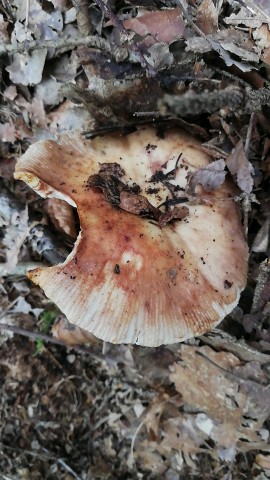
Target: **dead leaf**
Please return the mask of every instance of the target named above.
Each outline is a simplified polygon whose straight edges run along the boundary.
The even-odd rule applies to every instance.
[[[37,85],[36,90],[36,95],[37,99],[42,100],[45,106],[46,105],[52,106],[56,107],[59,103],[63,101],[64,96],[61,87],[63,86],[53,77],[49,78],[47,78],[43,80]]]
[[[238,60],[230,56],[227,50],[221,45],[220,40],[216,40],[210,36],[204,38],[194,36],[186,40],[186,52],[192,51],[195,53],[205,53],[213,50],[219,54],[228,67],[234,65],[244,72],[248,72],[254,68],[253,66]],[[253,55],[252,58],[256,58]],[[229,46],[229,48],[234,48]],[[226,42],[225,45],[226,48]]]
[[[151,442],[147,441],[142,442],[140,447],[136,451],[134,455],[139,464],[140,468],[144,471],[150,472],[154,475],[161,475],[163,476],[166,470],[166,465],[162,457],[157,451],[157,446],[156,442]]]
[[[7,122],[8,123],[0,124],[0,141],[5,142],[9,142],[13,144],[15,143],[16,139],[16,131],[15,126],[13,123]]]
[[[59,134],[62,132],[78,130],[85,130],[93,128],[93,122],[89,118],[89,114],[86,109],[76,105],[70,101],[66,100],[55,110],[47,115],[47,119],[49,122],[49,129],[52,134]]]
[[[179,39],[183,36],[185,26],[181,11],[178,7],[173,9],[169,9],[158,11],[148,12],[140,16],[126,20],[123,23],[125,28],[132,30],[136,33],[143,37],[147,37],[141,43],[148,47],[157,43],[164,43],[168,45],[173,42]]]
[[[4,44],[9,43],[8,24],[9,26],[8,22],[5,21],[3,16],[4,15],[0,14],[0,44]]]
[[[241,190],[246,193],[251,193],[253,186],[253,177],[252,179],[253,168],[251,164],[248,160],[245,154],[244,147],[242,140],[239,140],[236,146],[227,157],[226,162],[227,166],[229,170],[232,175],[236,175],[237,183]]]
[[[185,206],[181,207],[174,207],[173,209],[161,214],[159,218],[158,222],[161,227],[163,227],[169,222],[174,219],[178,219],[181,220],[188,216],[189,212],[189,209]]]
[[[252,35],[258,46],[260,48],[263,50],[269,48],[270,46],[270,32],[268,26],[265,24],[259,28],[255,29],[252,33]]]
[[[70,323],[65,319],[61,318],[58,322],[53,325],[52,330],[53,337],[54,337],[61,341],[70,346],[86,344],[90,344],[92,345],[98,343],[98,339],[93,335],[77,326]]]
[[[53,224],[58,231],[65,233],[73,238],[77,238],[77,233],[73,211],[72,207],[65,201],[60,199],[52,198],[48,199],[47,206],[47,211]]]
[[[0,177],[1,177],[10,181],[11,181],[15,170],[16,161],[17,160],[13,157],[7,156],[9,157],[3,158],[0,157]]]
[[[220,187],[223,183],[225,179],[226,173],[224,170],[226,165],[224,160],[220,159],[213,162],[209,164],[209,166],[200,169],[194,172],[189,175],[188,184],[188,190],[192,193],[194,193],[197,185],[201,185],[205,191],[209,192],[215,189]]]
[[[3,251],[5,262],[0,264],[0,275],[6,275],[12,273],[18,261],[18,256],[22,245],[26,239],[28,232],[28,207],[11,195],[8,190],[1,186],[0,207],[0,228],[3,233],[0,240],[0,245],[3,249]]]
[[[157,220],[160,218],[161,212],[150,203],[147,198],[142,195],[136,194],[131,193],[123,190],[120,194],[120,200],[119,207],[126,211],[137,215],[144,216],[148,216],[152,217]]]
[[[264,222],[262,226],[255,237],[255,238],[252,245],[252,251],[259,253],[262,252],[267,252],[270,236],[270,216],[268,216]]]
[[[9,72],[11,81],[17,84],[21,84],[26,86],[31,85],[37,85],[41,80],[46,57],[47,55],[47,49],[43,49],[35,50],[32,53],[14,54],[14,59],[10,66],[5,69]]]
[[[242,61],[247,62],[259,63],[259,56],[257,52],[251,51],[246,47],[239,46],[237,45],[233,42],[227,40],[225,41],[221,41],[220,44],[222,48],[228,52],[229,52],[239,57]]]
[[[250,9],[245,6],[240,8],[240,9],[237,13],[233,13],[228,17],[224,20],[226,24],[233,25],[245,25],[246,27],[253,28],[257,28],[261,26],[265,21],[265,17],[263,15],[259,15],[258,12],[254,13]]]
[[[269,397],[269,390],[261,367],[258,363],[253,361],[242,366],[240,360],[233,354],[226,352],[217,352],[207,347],[198,347],[183,345],[180,352],[182,361],[173,364],[170,378],[175,384],[176,389],[182,396],[183,400],[189,407],[205,413],[213,423],[206,424],[204,429],[210,438],[215,441],[219,450],[219,455],[223,455],[222,449],[235,449],[238,443],[238,448],[243,448],[244,443],[246,451],[252,449],[257,442],[261,442],[260,431],[262,424],[269,414],[269,401],[265,399]],[[256,380],[262,376],[262,383]]]
[[[165,68],[167,68],[171,66],[174,60],[173,54],[170,52],[169,47],[167,44],[161,43],[155,43],[155,44],[149,47],[148,50],[148,54],[147,59],[148,63],[152,66],[157,70],[161,70]]]
[[[260,466],[262,468],[266,469],[270,471],[270,455],[257,454],[255,460],[256,464]]]
[[[217,9],[212,0],[203,0],[199,7],[198,6],[197,15],[197,23],[199,27],[204,33],[204,34],[208,34],[212,33],[216,31],[218,27],[218,14]]]
[[[237,382],[225,377],[227,376],[202,356],[197,355],[197,349],[192,346],[183,345],[181,348],[181,354],[182,362],[173,364],[173,372],[170,376],[171,381],[175,383],[176,390],[183,396],[183,400],[189,405],[206,413],[213,419],[219,420],[224,423],[229,422],[234,424],[239,422],[241,418],[241,410],[232,403],[232,399],[238,390]],[[239,360],[235,355],[225,352],[215,352],[208,347],[204,347],[199,350],[224,368],[230,370],[240,364]]]
[[[192,453],[204,451],[203,450],[202,446],[208,437],[203,431],[198,431],[196,423],[196,417],[186,414],[181,413],[177,417],[166,420],[163,425],[163,438],[157,450],[162,454],[165,455],[174,450],[181,452]]]

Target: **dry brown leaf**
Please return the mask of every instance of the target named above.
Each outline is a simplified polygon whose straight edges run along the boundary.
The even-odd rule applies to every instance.
[[[256,464],[265,469],[270,470],[270,455],[257,454],[255,460]]]
[[[77,233],[73,211],[72,207],[66,202],[60,199],[52,198],[48,200],[47,207],[47,211],[53,224],[58,231],[63,232],[67,234],[73,238],[77,238]]]
[[[212,0],[203,0],[201,4],[198,9],[197,18],[197,23],[199,27],[206,35],[209,34],[213,33],[217,30],[218,24],[218,14],[217,9]]]
[[[227,352],[217,352],[208,347],[198,347],[183,345],[180,352],[182,361],[176,363],[172,366],[173,372],[169,377],[175,384],[176,389],[182,396],[185,403],[190,407],[206,414],[213,424],[208,430],[209,437],[216,442],[218,448],[225,449],[235,448],[240,439],[245,441],[245,450],[252,449],[254,444],[261,441],[260,430],[269,413],[269,393],[267,384],[264,385],[264,375],[258,363],[251,362],[243,366],[236,356]]]
[[[86,344],[95,344],[99,342],[96,337],[90,333],[84,330],[79,327],[72,324],[63,318],[61,318],[58,322],[53,325],[52,330],[53,337],[54,337],[63,342],[67,345],[70,346]]]
[[[163,475],[167,469],[166,465],[161,456],[157,451],[157,446],[156,442],[151,442],[146,440],[143,442],[141,442],[140,447],[135,450],[137,451],[133,453],[141,469],[155,475]]]
[[[178,7],[173,9],[168,9],[160,11],[147,12],[141,16],[124,21],[124,27],[133,31],[143,37],[148,37],[141,42],[146,46],[150,46],[159,43],[169,44],[181,38],[183,34],[185,26],[181,11]]]
[[[236,175],[237,183],[241,190],[246,193],[251,193],[253,186],[253,179],[251,174],[253,173],[253,168],[251,164],[248,160],[245,153],[243,143],[240,139],[236,146],[227,157],[226,162],[227,166],[229,170],[232,175]]]
[[[163,437],[162,441],[158,447],[158,451],[162,454],[165,455],[173,449],[180,452],[193,453],[203,451],[202,445],[208,436],[202,431],[198,430],[196,423],[196,417],[188,414],[181,414],[174,418],[170,418],[163,423]]]
[[[270,32],[268,26],[265,24],[259,28],[255,29],[252,34],[253,37],[256,42],[256,43],[261,49],[265,49],[270,47]]]
[[[181,351],[182,362],[173,364],[175,371],[170,376],[171,381],[175,383],[176,390],[182,394],[185,403],[201,411],[222,422],[238,423],[241,418],[241,410],[230,402],[228,397],[233,397],[237,391],[237,382],[227,378],[222,372],[201,356],[197,354],[198,350],[195,347],[183,345]],[[208,347],[203,347],[199,351],[226,369],[234,368],[241,363],[236,356],[230,353],[222,352],[216,353]]]

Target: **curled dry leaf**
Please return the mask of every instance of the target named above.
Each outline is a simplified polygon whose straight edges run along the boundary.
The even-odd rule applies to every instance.
[[[53,224],[57,230],[61,231],[65,233],[73,238],[76,238],[77,234],[74,216],[72,207],[66,202],[60,199],[52,198],[48,200],[47,207],[47,211]]]
[[[228,156],[226,160],[227,167],[232,175],[236,175],[237,183],[243,192],[247,193],[251,193],[253,186],[253,179],[251,174],[253,173],[253,168],[251,164],[248,160],[245,153],[243,143],[240,139],[236,146]]]
[[[63,342],[67,345],[70,346],[86,344],[95,344],[99,341],[92,334],[84,330],[77,326],[70,323],[63,318],[61,318],[58,322],[53,325],[52,329],[52,333],[54,337]]]
[[[81,231],[73,250],[64,263],[53,267],[32,270],[28,276],[44,289],[45,293],[65,314],[69,321],[92,333],[99,338],[115,343],[136,343],[142,345],[154,346],[182,341],[206,331],[218,323],[234,308],[245,285],[248,253],[239,216],[239,206],[234,203],[235,187],[228,180],[219,188],[207,194],[212,200],[206,204],[199,201],[191,205],[183,194],[187,183],[187,174],[208,165],[210,158],[198,149],[198,141],[180,130],[158,132],[153,128],[143,128],[125,136],[114,134],[87,141],[75,136],[63,136],[57,141],[44,141],[33,144],[18,162],[15,177],[25,181],[42,196],[62,198],[78,209]],[[121,207],[120,192],[126,192],[141,196],[156,210],[165,214],[174,207],[180,208],[176,215],[170,214],[162,228],[150,210],[142,216]]]
[[[256,235],[253,242],[252,247],[252,251],[259,253],[262,252],[267,252],[269,244],[270,238],[270,216],[268,216],[264,222],[262,226]]]

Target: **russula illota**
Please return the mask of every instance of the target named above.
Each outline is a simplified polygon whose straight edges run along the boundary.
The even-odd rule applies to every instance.
[[[211,159],[199,149],[194,138],[179,130],[165,131],[161,137],[155,129],[146,127],[125,136],[114,134],[96,138],[90,141],[78,137],[64,136],[57,141],[42,141],[32,145],[17,163],[15,178],[24,181],[42,196],[62,198],[78,209],[81,231],[72,251],[63,264],[29,271],[29,276],[65,314],[68,320],[104,340],[115,343],[134,343],[146,346],[175,343],[203,333],[215,326],[235,307],[246,282],[248,252],[242,229],[238,206],[233,199],[235,188],[229,179],[220,187],[209,193],[201,191],[195,199],[187,198],[185,191],[188,174],[208,165]]]

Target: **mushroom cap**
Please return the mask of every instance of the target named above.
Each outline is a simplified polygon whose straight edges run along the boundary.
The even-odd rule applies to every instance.
[[[42,196],[62,198],[77,208],[80,221],[81,231],[72,251],[63,264],[30,271],[28,275],[62,311],[70,322],[92,333],[97,337],[113,343],[134,343],[145,346],[154,346],[179,342],[206,332],[216,325],[237,305],[240,294],[246,283],[248,250],[241,224],[239,206],[233,198],[237,191],[231,180],[226,180],[220,187],[209,193],[199,191],[196,201],[186,200],[182,205],[188,208],[188,214],[167,223],[162,227],[150,218],[140,216],[113,205],[101,188],[89,186],[89,179],[109,164],[120,165],[122,172],[121,181],[132,189],[134,182],[141,188],[140,193],[156,208],[170,197],[172,186],[181,193],[187,185],[188,174],[208,165],[211,159],[197,147],[199,142],[181,130],[168,130],[160,135],[155,128],[145,127],[126,136],[113,134],[88,141],[76,136],[63,136],[56,141],[40,141],[30,147],[17,163],[15,178],[24,181]]]

